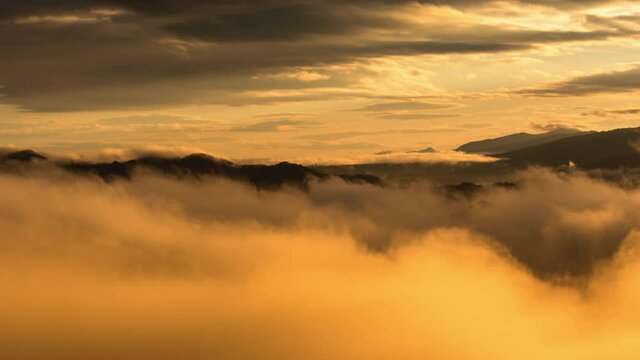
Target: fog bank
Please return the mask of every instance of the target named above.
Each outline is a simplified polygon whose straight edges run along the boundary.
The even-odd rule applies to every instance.
[[[637,205],[640,195],[577,175],[559,175],[537,169],[523,173],[519,189],[493,189],[471,200],[453,200],[434,192],[428,184],[398,189],[330,182],[314,184],[307,192],[291,189],[260,193],[245,185],[215,179],[181,181],[140,173],[131,181],[105,182],[67,175],[0,176],[0,292],[0,358],[7,359],[363,359],[636,359],[639,354],[640,316]],[[575,280],[568,286],[557,281],[568,276]]]

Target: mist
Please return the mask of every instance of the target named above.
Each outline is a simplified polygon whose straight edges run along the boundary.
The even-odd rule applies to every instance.
[[[336,180],[315,183],[306,191],[288,187],[278,191],[258,191],[244,184],[215,178],[182,180],[139,171],[131,181],[104,182],[99,179],[49,171],[0,176],[0,292],[0,358],[7,359],[363,359],[635,359],[640,354],[639,297],[636,290],[640,284],[638,212],[640,193],[588,178],[579,172],[560,174],[539,168],[521,172],[517,189],[491,188],[472,198],[451,199],[427,183],[385,187],[349,184]]]

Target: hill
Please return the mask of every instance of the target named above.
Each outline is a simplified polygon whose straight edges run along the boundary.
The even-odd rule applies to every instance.
[[[603,168],[640,167],[640,128],[626,128],[609,131],[584,134],[562,139],[518,150],[501,153],[497,156],[503,158],[514,164],[541,165],[557,167],[571,163],[580,168],[586,169]]]
[[[183,157],[145,157],[122,162],[117,161],[102,163],[80,162],[71,162],[60,164],[65,169],[77,173],[81,173],[97,175],[106,181],[111,181],[117,178],[130,179],[135,170],[143,168],[171,176],[200,178],[204,176],[215,176],[248,183],[259,189],[271,190],[287,185],[302,188],[307,188],[310,181],[330,179],[332,176],[302,165],[284,162],[272,165],[240,165],[204,154],[193,154]],[[356,174],[346,175],[338,174],[334,176],[348,183],[367,183],[380,186],[383,182],[375,176],[364,174]]]
[[[558,129],[552,131],[540,134],[518,133],[491,139],[470,142],[459,147],[455,150],[467,153],[486,154],[490,155],[513,151],[547,143],[565,138],[586,134],[591,132],[585,132],[575,129]]]

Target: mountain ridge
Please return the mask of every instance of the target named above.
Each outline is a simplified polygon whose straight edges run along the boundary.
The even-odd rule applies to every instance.
[[[363,183],[380,186],[384,183],[380,178],[369,174],[327,174],[309,167],[284,161],[273,165],[240,165],[227,160],[200,153],[195,153],[181,157],[146,156],[125,161],[100,162],[80,161],[53,161],[52,163],[67,171],[78,174],[89,174],[97,176],[108,182],[118,179],[131,179],[135,171],[142,168],[177,177],[190,177],[198,179],[207,176],[216,176],[250,184],[260,190],[274,190],[287,185],[304,189],[308,188],[310,182],[315,180],[322,181],[332,178],[338,178],[348,183]],[[32,150],[22,150],[5,154],[0,157],[0,162],[6,164],[19,163],[26,164],[38,161],[47,161],[47,157]]]
[[[562,128],[539,134],[532,134],[524,132],[512,134],[495,138],[473,141],[462,145],[455,150],[458,151],[475,154],[481,154],[490,155],[513,151],[554,141],[565,138],[591,133],[591,132],[568,128]]]
[[[495,155],[514,164],[527,165],[541,165],[555,167],[572,164],[580,168],[589,169],[600,168],[604,169],[626,167],[631,168],[640,167],[640,128],[622,128],[600,132],[594,132],[566,138],[522,149],[502,153]]]

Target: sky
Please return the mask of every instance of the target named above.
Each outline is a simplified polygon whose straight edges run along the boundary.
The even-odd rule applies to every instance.
[[[467,1],[463,0],[408,1],[400,0],[218,0],[151,0],[27,0],[18,2],[3,1],[0,6],[0,146],[60,153],[113,153],[142,148],[172,149],[183,152],[200,151],[231,159],[251,159],[255,161],[294,160],[305,162],[363,159],[381,152],[406,152],[430,147],[448,152],[465,142],[522,131],[539,132],[561,127],[600,130],[636,126],[640,108],[637,101],[640,88],[640,1],[574,0]]]

